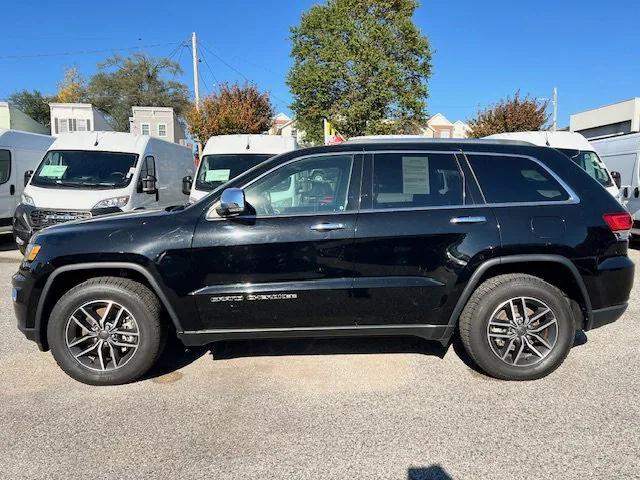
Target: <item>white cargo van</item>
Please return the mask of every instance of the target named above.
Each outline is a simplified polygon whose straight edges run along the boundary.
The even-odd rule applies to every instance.
[[[6,130],[0,129],[0,233],[11,232],[12,219],[24,187],[25,172],[33,170],[39,163],[49,147],[55,139],[50,136],[12,130]]]
[[[97,215],[141,209],[154,209],[187,204],[187,198],[182,192],[182,178],[193,174],[194,166],[192,153],[189,148],[145,135],[116,132],[75,132],[59,136],[50,147],[25,188],[14,218],[14,234],[19,247],[23,248],[33,232],[45,227],[72,220],[88,218]]]
[[[191,186],[191,179],[185,179],[185,192],[190,188],[190,202],[194,203],[216,188],[266,160],[276,155],[298,149],[296,138],[290,136],[246,134],[238,135],[224,135],[211,137],[206,143],[196,177],[195,183]]]
[[[632,233],[635,237],[640,235],[640,132],[595,140],[591,140],[591,143],[599,155],[608,166],[619,174],[621,191],[620,198],[634,218]]]
[[[619,198],[619,189],[606,165],[606,160],[603,162],[599,157],[594,148],[584,136],[575,132],[568,132],[526,131],[524,132],[514,132],[491,135],[484,138],[495,139],[506,139],[523,141],[540,146],[548,146],[556,149],[562,152],[602,185],[614,198]]]

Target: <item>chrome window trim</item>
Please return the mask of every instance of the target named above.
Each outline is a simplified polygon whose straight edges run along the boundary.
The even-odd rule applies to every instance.
[[[551,205],[574,204],[580,203],[580,198],[570,186],[552,170],[542,162],[536,158],[529,155],[510,153],[463,151],[464,156],[471,155],[498,156],[501,157],[517,157],[527,159],[534,162],[553,177],[565,191],[569,197],[567,200],[554,200],[531,202],[514,202],[488,203],[485,205],[492,206],[530,206]],[[486,197],[483,192],[481,184],[476,180],[479,188],[486,202]],[[472,171],[474,170],[468,158],[466,159]]]

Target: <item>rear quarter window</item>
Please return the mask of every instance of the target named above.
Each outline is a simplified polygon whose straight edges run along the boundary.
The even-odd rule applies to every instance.
[[[467,157],[474,171],[487,202],[492,203],[506,203],[564,201],[570,198],[568,193],[549,171],[533,160],[523,157],[513,156],[469,154]]]

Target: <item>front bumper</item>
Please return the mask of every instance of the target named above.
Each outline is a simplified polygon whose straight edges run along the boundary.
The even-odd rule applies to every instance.
[[[17,328],[24,334],[26,338],[35,342],[40,350],[47,350],[46,342],[44,337],[35,323],[35,318],[39,299],[41,292],[36,286],[36,281],[31,276],[28,270],[21,268],[19,272],[13,275],[12,280],[12,297],[14,310],[17,321]]]

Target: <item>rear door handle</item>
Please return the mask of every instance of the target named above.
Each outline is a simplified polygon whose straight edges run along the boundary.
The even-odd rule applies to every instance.
[[[311,230],[318,231],[328,231],[344,229],[345,225],[341,223],[320,223],[310,227]]]
[[[482,216],[463,216],[459,217],[455,217],[450,220],[450,223],[455,224],[470,224],[485,223],[486,221],[486,217]]]

